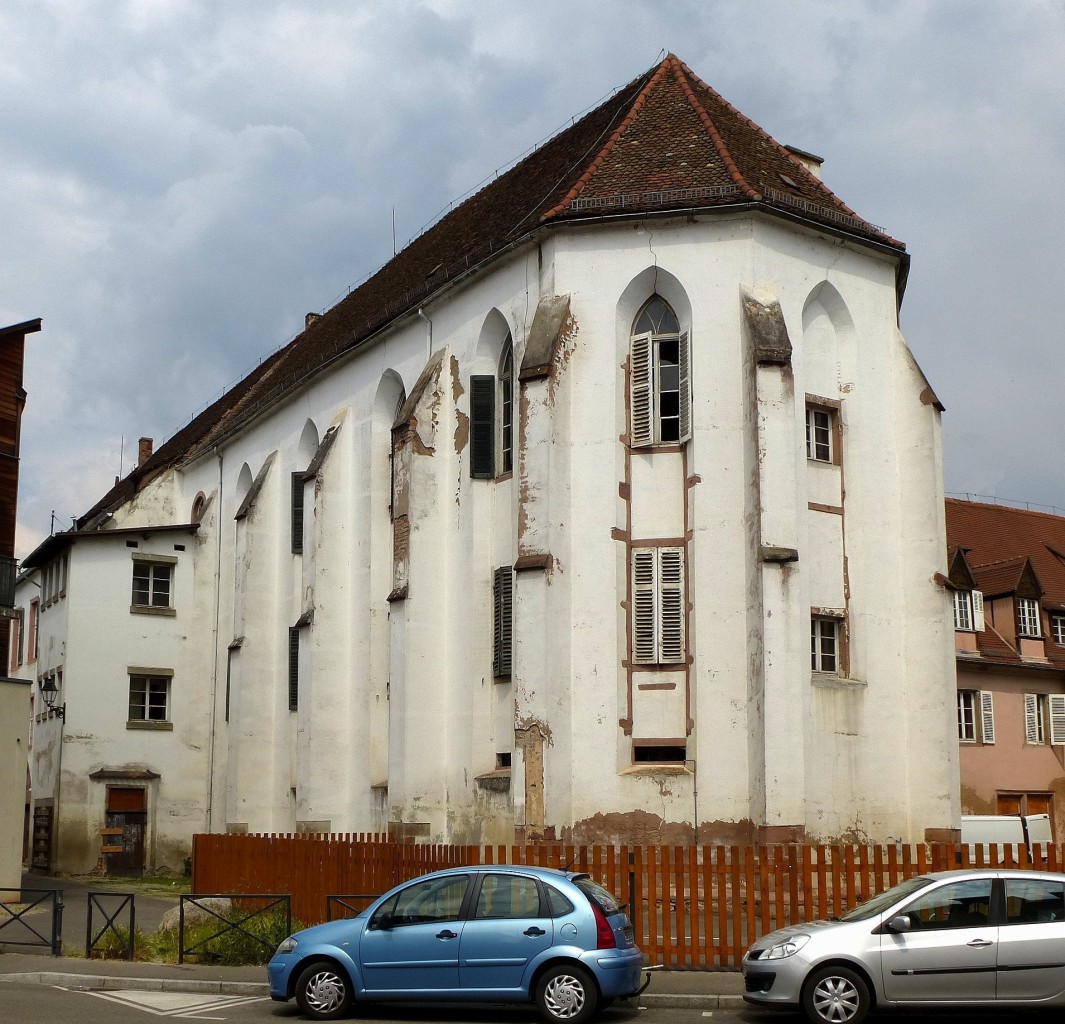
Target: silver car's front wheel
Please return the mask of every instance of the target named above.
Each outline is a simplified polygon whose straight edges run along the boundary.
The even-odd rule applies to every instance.
[[[870,1009],[871,999],[868,987],[860,975],[846,967],[826,967],[814,972],[807,981],[803,991],[803,1008],[808,1018],[815,1024],[860,1024]]]
[[[334,1020],[346,1015],[352,1005],[352,994],[350,981],[342,971],[328,963],[316,963],[308,966],[300,974],[295,987],[295,998],[300,1009],[306,1016],[319,1020]]]
[[[598,992],[590,976],[582,968],[567,965],[550,969],[539,981],[536,992],[536,1001],[542,1017],[549,1022],[566,1022],[570,1024],[582,1024],[594,1015],[597,1007]]]

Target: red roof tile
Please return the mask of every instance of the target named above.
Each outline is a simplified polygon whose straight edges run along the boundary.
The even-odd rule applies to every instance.
[[[477,268],[544,225],[624,214],[745,207],[805,222],[898,252],[905,273],[904,245],[859,217],[788,151],[692,73],[684,63],[672,54],[458,206],[167,442],[78,521],[83,525],[99,512],[123,502],[156,472],[188,459],[247,425],[253,418],[402,315],[412,311],[443,287]]]

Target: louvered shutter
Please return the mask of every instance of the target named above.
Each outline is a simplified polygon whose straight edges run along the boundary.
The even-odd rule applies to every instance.
[[[989,691],[980,691],[981,739],[984,744],[995,744],[995,734],[993,704],[993,694]]]
[[[659,548],[659,559],[660,643],[659,660],[662,664],[683,662],[685,653],[684,634],[684,575],[683,548]]]
[[[509,565],[495,570],[493,584],[494,624],[493,655],[493,673],[495,677],[509,677],[512,673],[512,611],[513,589],[513,570]]]
[[[649,447],[653,441],[653,374],[651,333],[632,336],[630,359],[630,444],[634,447]]]
[[[632,638],[633,662],[639,664],[655,664],[657,659],[657,646],[655,614],[656,592],[655,549],[634,549],[632,555],[633,562],[632,577],[633,606],[632,613]]]
[[[976,590],[972,590],[973,627],[976,632],[981,632],[985,629],[984,616],[984,605],[982,592]]]
[[[1038,696],[1034,694],[1025,694],[1025,728],[1026,742],[1034,744],[1039,742],[1038,729]]]
[[[495,418],[494,414],[496,381],[493,375],[471,375],[470,412],[471,476],[475,478],[492,478],[495,474]]]
[[[691,435],[692,406],[691,393],[691,356],[689,335],[687,331],[680,336],[679,343],[679,441],[684,442],[690,439]]]
[[[1050,722],[1050,743],[1055,744],[1065,744],[1065,694],[1049,694],[1048,698]]]
[[[293,473],[291,477],[291,553],[302,553],[303,549],[304,515],[304,501],[305,481],[303,473]]]
[[[298,709],[299,668],[300,629],[292,626],[289,630],[288,663],[288,709],[294,711]]]

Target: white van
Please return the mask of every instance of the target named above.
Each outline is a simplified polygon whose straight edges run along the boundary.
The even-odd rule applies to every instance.
[[[961,819],[961,842],[967,845],[1026,846],[1030,855],[1034,847],[1043,847],[1052,842],[1051,826],[1048,814],[1030,815],[963,815]]]

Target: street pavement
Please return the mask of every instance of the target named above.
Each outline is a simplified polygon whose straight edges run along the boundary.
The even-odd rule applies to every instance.
[[[28,875],[23,878],[24,889],[63,889],[63,952],[79,954],[53,957],[44,950],[4,945],[0,931],[0,983],[17,982],[106,991],[163,991],[255,996],[268,996],[265,966],[233,967],[187,963],[182,964],[135,962],[84,958],[89,892],[122,892],[121,880],[67,879]],[[676,1008],[735,1009],[742,1006],[743,981],[740,973],[732,971],[676,971],[654,970],[651,983],[638,1002],[649,1007]],[[155,931],[163,914],[178,903],[177,896],[137,893],[135,899],[136,929],[148,932]],[[97,930],[104,925],[98,910],[93,910],[93,926]],[[108,913],[117,901],[105,897]]]

